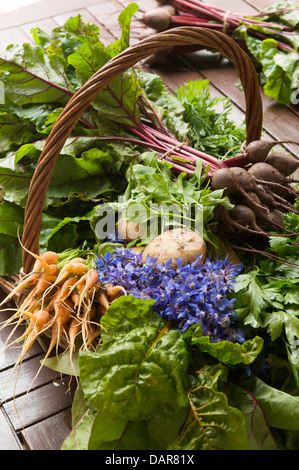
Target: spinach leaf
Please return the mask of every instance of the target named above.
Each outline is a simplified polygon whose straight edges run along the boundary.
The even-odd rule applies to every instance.
[[[98,412],[93,424],[87,450],[147,450],[160,449],[159,445],[150,435],[145,421],[128,421],[123,418],[111,418],[110,414],[106,415]]]

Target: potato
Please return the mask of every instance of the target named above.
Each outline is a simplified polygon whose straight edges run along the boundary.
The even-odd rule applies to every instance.
[[[130,250],[137,254],[139,254],[143,252],[144,252],[145,248],[144,246],[139,246],[141,247],[131,247]]]
[[[124,220],[120,220],[117,225],[118,234],[120,239],[122,239],[126,241],[131,241],[136,239],[141,238],[142,235],[144,231],[144,227],[142,224],[128,221]]]
[[[206,255],[206,244],[202,237],[192,230],[181,228],[177,228],[163,233],[158,236],[149,243],[143,252],[142,261],[145,263],[147,255],[151,257],[158,258],[157,263],[161,263],[163,264],[171,258],[172,260],[172,267],[176,269],[177,265],[176,259],[181,258],[184,265],[195,261],[197,255],[201,256],[204,262]]]

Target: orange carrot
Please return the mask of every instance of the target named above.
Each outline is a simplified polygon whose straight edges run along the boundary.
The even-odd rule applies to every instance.
[[[8,326],[8,325],[12,325],[15,320],[18,319],[16,325],[14,329],[10,334],[11,335],[16,328],[18,326],[21,324],[25,317],[23,312],[32,312],[37,309],[36,308],[37,303],[35,299],[33,299],[33,297],[36,291],[37,287],[35,286],[23,301],[22,303],[13,315],[4,322],[1,325],[0,330]]]
[[[62,302],[58,301],[55,305],[55,313],[54,318],[51,319],[50,324],[52,327],[50,343],[47,350],[39,369],[32,382],[34,381],[37,376],[44,365],[45,362],[54,348],[58,349],[60,343],[62,338],[66,331],[66,325],[70,320],[72,316],[73,310],[73,304],[71,299],[67,298]]]
[[[51,317],[50,316],[49,312],[43,309],[39,309],[41,310],[38,310],[33,313],[29,312],[25,312],[25,316],[29,318],[30,318],[30,320],[29,324],[24,333],[18,340],[22,339],[29,335],[34,330],[37,336],[39,335],[37,334],[43,332],[45,327],[49,322]]]
[[[66,298],[60,299],[58,296],[55,300],[54,305],[54,316],[52,321],[54,325],[55,322],[61,326],[62,326],[68,322],[71,318],[72,314],[75,313],[74,310],[74,305],[71,299],[70,298]]]
[[[49,268],[49,265],[56,264],[57,264],[58,258],[58,254],[54,252],[49,251],[45,252],[40,255],[37,254],[32,252],[23,246],[23,245],[19,239],[22,248],[25,250],[30,254],[36,259],[33,269],[31,272],[37,272],[41,270],[43,268],[44,272],[48,272]]]
[[[3,299],[3,300],[0,304],[0,306],[8,302],[15,294],[21,290],[23,290],[28,287],[32,287],[36,285],[39,279],[40,279],[41,273],[33,273],[29,276],[28,276],[24,279],[13,289],[11,291],[7,297]]]
[[[49,324],[50,317],[49,313],[43,310],[39,310],[33,314],[29,325],[27,329],[23,335],[19,338],[14,343],[22,338],[25,337],[26,332],[26,338],[22,347],[22,349],[16,362],[10,373],[6,383],[8,382],[15,369],[22,363],[24,358],[31,348],[40,334],[46,329]],[[10,343],[10,347],[13,343]]]
[[[71,298],[74,303],[74,306],[77,307],[79,303],[80,297],[78,293],[79,292],[73,291],[71,294]]]
[[[87,338],[88,328],[90,324],[90,322],[94,317],[96,315],[97,311],[95,304],[91,303],[90,302],[87,306],[85,303],[82,319],[82,324],[81,329],[83,341],[84,346],[86,344]]]
[[[85,285],[81,293],[82,296],[84,297],[89,290],[95,287],[95,286],[98,281],[98,273],[96,270],[92,269],[86,273],[84,277],[85,283]]]
[[[101,328],[99,324],[95,323],[92,323],[88,325],[87,335],[85,343],[85,347],[87,350],[91,346],[95,339],[101,335]]]
[[[35,271],[39,270],[43,267],[43,263],[47,263],[47,265],[57,265],[58,261],[58,255],[56,252],[52,251],[47,251],[38,256],[36,255],[36,260],[34,265],[33,267],[33,271]]]
[[[81,327],[82,323],[81,319],[77,317],[72,317],[68,329],[69,350],[71,364],[72,362],[73,355],[75,348],[75,342],[77,337],[80,333],[81,331]]]
[[[86,296],[89,292],[89,291],[93,289],[97,290],[96,289],[95,287],[98,281],[98,273],[95,269],[90,269],[76,282],[72,288],[72,290],[76,289],[79,295],[78,310],[81,310],[81,306]]]
[[[101,317],[107,313],[107,307],[106,309],[103,305],[99,304],[98,304],[97,308],[97,312],[100,317]]]
[[[33,299],[37,299],[44,294],[47,290],[52,284],[53,283],[46,278],[41,277],[38,282],[34,293],[32,296]]]
[[[108,296],[112,297],[116,296],[119,292],[123,292],[125,295],[127,294],[125,288],[121,286],[114,286],[111,284],[106,284],[105,287],[106,293],[107,291]]]
[[[58,296],[59,292],[59,290],[55,290],[57,291],[53,294],[45,308],[48,312],[52,312],[54,309],[54,303]]]
[[[100,289],[95,295],[95,300],[102,306],[107,310],[108,309],[110,304],[106,293],[103,289]]]
[[[82,276],[87,272],[88,268],[85,264],[81,262],[76,263],[70,262],[65,265],[60,271],[55,282],[57,284],[61,283],[62,282],[67,278],[73,275],[74,276]]]
[[[86,261],[82,258],[78,257],[76,258],[74,258],[69,262],[74,263],[80,263],[85,264]]]
[[[64,282],[60,288],[55,299],[55,302],[61,302],[68,298],[71,295],[72,291],[72,286],[76,283],[76,279],[75,277],[71,277],[64,281]]]

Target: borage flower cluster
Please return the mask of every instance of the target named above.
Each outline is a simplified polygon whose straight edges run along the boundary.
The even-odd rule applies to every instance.
[[[235,282],[235,278],[241,269],[241,265],[231,264],[228,259],[224,260],[211,261],[207,258],[204,263],[198,258],[192,263],[183,265],[180,258],[176,260],[177,268],[173,268],[171,259],[164,264],[157,263],[157,258],[147,257],[146,262],[142,264],[142,254],[137,254],[131,250],[123,247],[107,253],[96,260],[96,264],[99,276],[99,281],[105,284],[120,285],[124,287],[128,295],[132,295],[142,299],[155,299],[154,309],[166,320],[172,322],[174,326],[184,332],[192,325],[198,323],[202,324],[203,334],[209,336],[212,342],[226,340],[244,342],[245,331],[234,329],[235,318],[234,311],[234,303],[236,299],[228,299],[227,294],[232,291]]]

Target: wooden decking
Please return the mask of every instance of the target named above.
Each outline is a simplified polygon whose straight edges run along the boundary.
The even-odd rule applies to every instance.
[[[47,368],[43,369],[31,389],[27,392],[39,366],[43,353],[42,345],[37,344],[32,349],[24,361],[17,377],[17,370],[6,384],[17,357],[18,349],[9,349],[0,355],[0,450],[58,450],[70,430],[72,395],[69,377],[63,377]],[[124,5],[131,3],[127,0],[44,0],[6,15],[0,16],[0,53],[11,43],[33,42],[30,31],[36,26],[49,31],[63,24],[69,17],[80,13],[84,21],[91,22],[100,25],[102,42],[109,42],[118,36],[119,28],[117,18]],[[172,90],[189,79],[207,78],[210,82],[212,94],[228,96],[233,102],[232,118],[240,122],[244,116],[244,96],[236,84],[238,77],[233,66],[225,61],[218,61],[214,55],[203,53],[190,58],[176,58],[161,65],[152,66],[149,70],[160,74],[167,85]],[[280,106],[262,93],[265,134],[271,139],[279,140],[283,139],[298,140],[299,106]],[[273,3],[271,0],[209,0],[208,3],[240,13],[250,14]],[[142,12],[158,6],[154,0],[137,0],[140,9],[136,19],[133,23],[132,43],[138,41],[141,30],[138,20]],[[0,350],[5,340],[9,330],[0,330]],[[290,151],[299,157],[299,147],[288,145]],[[8,311],[0,313],[0,323],[9,315]]]

